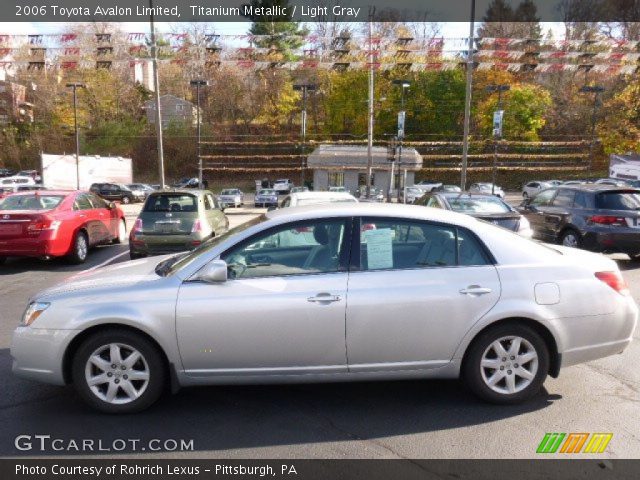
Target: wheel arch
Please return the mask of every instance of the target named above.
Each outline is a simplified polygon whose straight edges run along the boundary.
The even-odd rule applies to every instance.
[[[73,359],[78,349],[83,342],[92,335],[102,331],[115,330],[125,330],[140,335],[153,344],[160,354],[167,376],[171,382],[171,387],[174,392],[177,387],[177,381],[173,365],[170,361],[166,353],[157,340],[152,336],[143,330],[125,324],[117,323],[105,323],[92,326],[84,330],[74,337],[66,348],[63,357],[62,368],[63,378],[66,385],[72,383],[72,369]]]
[[[572,224],[566,224],[561,228],[556,237],[556,242],[560,243],[563,235],[568,231],[572,231],[576,233],[577,234],[579,239],[581,240],[583,239],[583,235],[581,234],[580,229]]]
[[[549,375],[554,378],[558,377],[561,365],[561,355],[558,350],[557,342],[553,334],[545,325],[538,321],[529,318],[521,317],[511,317],[492,322],[484,327],[474,335],[467,345],[462,356],[461,367],[467,360],[467,356],[472,346],[480,336],[490,329],[507,324],[518,324],[527,326],[531,328],[542,337],[549,351]]]

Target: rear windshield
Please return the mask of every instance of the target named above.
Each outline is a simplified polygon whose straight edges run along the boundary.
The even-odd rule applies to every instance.
[[[37,195],[14,195],[6,197],[0,204],[0,209],[5,210],[49,210],[57,207],[65,197],[64,195]]]
[[[596,208],[600,209],[615,210],[640,210],[640,192],[633,191],[627,192],[621,192],[604,192],[596,195]]]
[[[153,195],[148,198],[143,209],[144,212],[193,212],[197,211],[197,197],[193,195],[184,193],[163,193],[165,194]]]
[[[499,213],[509,213],[513,211],[509,206],[497,198],[488,197],[484,198],[462,198],[448,198],[447,200],[453,211],[464,213],[484,213],[488,214]]]

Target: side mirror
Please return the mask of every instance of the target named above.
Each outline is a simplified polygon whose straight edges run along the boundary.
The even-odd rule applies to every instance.
[[[226,262],[222,260],[214,260],[204,267],[199,273],[195,279],[210,283],[223,283],[227,281],[228,277],[228,266]]]

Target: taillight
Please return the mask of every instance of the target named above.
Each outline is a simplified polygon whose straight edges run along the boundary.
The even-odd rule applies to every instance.
[[[196,219],[193,224],[192,228],[191,233],[197,233],[202,231],[202,227],[201,223],[199,219]]]
[[[132,228],[131,233],[132,234],[134,235],[138,233],[141,233],[143,229],[143,223],[141,218],[137,218]]]
[[[614,290],[621,294],[627,296],[631,294],[626,283],[624,279],[619,271],[606,271],[604,272],[596,272],[595,275],[598,279],[605,283]]]
[[[589,221],[592,223],[602,225],[621,226],[625,226],[626,222],[625,218],[621,217],[602,215],[596,215],[589,218]]]
[[[48,217],[36,217],[32,222],[27,225],[27,233],[38,234],[43,231],[50,230],[54,231],[58,229],[61,223],[60,221],[54,220]]]

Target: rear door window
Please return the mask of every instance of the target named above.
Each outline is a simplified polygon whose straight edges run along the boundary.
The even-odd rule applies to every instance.
[[[575,195],[575,191],[566,189],[561,189],[556,196],[553,201],[553,206],[560,207],[564,207],[569,208],[573,206],[574,202]]]
[[[557,190],[555,189],[548,189],[542,191],[534,197],[532,201],[531,200],[531,204],[538,207],[545,206],[549,206]]]

